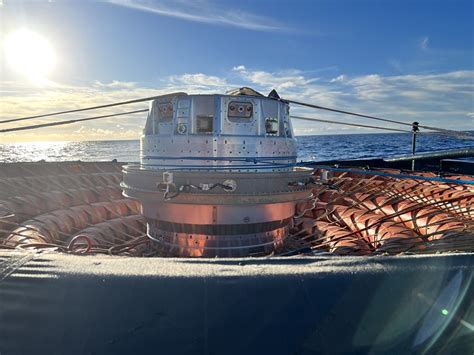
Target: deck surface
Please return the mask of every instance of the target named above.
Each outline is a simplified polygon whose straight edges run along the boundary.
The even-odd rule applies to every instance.
[[[9,251],[0,253],[0,354],[250,354],[303,354],[345,352],[364,353],[420,353],[425,352],[463,353],[473,348],[474,316],[472,277],[474,266],[474,254],[458,254],[357,257],[315,256],[309,257],[246,259],[178,259],[64,255],[51,252],[36,254],[26,252]]]

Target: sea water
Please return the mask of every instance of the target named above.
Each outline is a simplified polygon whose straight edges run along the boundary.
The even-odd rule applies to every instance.
[[[138,162],[140,154],[139,140],[120,140],[112,141],[103,141],[57,142],[43,142],[0,144],[0,162],[45,161],[71,161],[75,160],[88,161],[110,161],[114,159],[123,162]],[[402,134],[363,134],[339,135],[298,136],[298,160],[309,161],[321,161],[326,160],[377,157],[387,157],[407,154],[411,154],[411,134],[400,133]],[[436,134],[428,134],[417,136],[417,152],[422,152],[470,147],[474,147],[474,140]]]

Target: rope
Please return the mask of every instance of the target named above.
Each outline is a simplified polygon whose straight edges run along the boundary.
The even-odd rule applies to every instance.
[[[121,113],[84,118],[65,121],[58,121],[49,123],[33,125],[21,127],[17,127],[5,129],[0,130],[0,133],[4,133],[16,131],[36,129],[41,128],[55,126],[70,124],[79,122],[99,119],[118,116],[139,113],[148,112],[148,109],[143,109]]]
[[[448,137],[453,137],[465,139],[474,140],[474,136],[468,133],[452,131],[445,132],[441,131],[438,131],[434,132],[416,132],[417,135],[434,135],[432,134],[440,135],[444,135]]]
[[[169,96],[184,95],[188,94],[181,92],[171,93],[171,94],[142,98],[125,101],[95,106],[76,109],[56,112],[44,114],[25,117],[19,118],[9,119],[1,121],[0,120],[0,124],[20,121],[52,116],[64,114],[80,112],[97,109],[112,107],[116,106],[132,104],[137,103],[148,101],[160,98],[164,98]]]
[[[154,96],[107,104],[82,108],[62,111],[18,118],[9,119],[0,121],[0,124],[27,120],[64,114],[80,112],[91,110],[118,106],[138,103],[152,100],[160,98],[170,97],[178,95],[187,95],[186,93],[180,92],[164,95]],[[365,118],[413,127],[412,123],[383,118],[342,110],[327,107],[293,100],[281,99],[282,101],[308,107]],[[54,126],[71,123],[128,114],[148,111],[142,110],[140,111],[132,111],[127,113],[103,116],[78,120],[73,120],[61,122],[55,122],[48,124],[29,126],[0,130],[0,133]],[[293,118],[314,121],[337,124],[342,124],[359,127],[401,132],[410,132],[410,131],[391,128],[386,128],[374,126],[352,124],[326,120],[314,119],[292,116]],[[442,132],[446,134],[450,134],[465,138],[474,139],[472,135],[457,131],[435,127],[422,125],[418,125],[418,127],[434,131]]]
[[[392,128],[387,128],[376,126],[366,125],[351,123],[340,122],[336,121],[319,119],[307,117],[297,116],[290,116],[291,118],[296,119],[311,121],[321,122],[328,123],[344,125],[351,126],[367,128],[383,130],[394,131],[398,132],[411,133],[411,131],[407,130],[398,129]]]
[[[412,127],[414,125],[411,123],[406,122],[389,119],[381,118],[379,117],[362,114],[331,108],[318,105],[311,104],[298,101],[285,99],[282,99],[282,101],[308,107],[313,108],[324,110],[332,112],[345,114],[375,120],[403,125]],[[443,132],[447,132],[465,136],[468,137],[472,137],[471,135],[461,132],[453,130],[444,129],[435,127],[422,125],[418,124],[418,127],[430,130],[438,131]]]
[[[359,174],[366,175],[370,175],[390,177],[404,179],[408,179],[428,181],[441,182],[451,184],[456,184],[461,185],[465,184],[470,185],[474,185],[474,180],[449,179],[438,177],[429,177],[414,175],[397,174],[374,171],[363,170],[348,168],[340,168],[329,166],[314,164],[303,163],[299,163],[298,166],[307,166],[312,167],[316,169],[324,169],[332,171],[346,172]]]

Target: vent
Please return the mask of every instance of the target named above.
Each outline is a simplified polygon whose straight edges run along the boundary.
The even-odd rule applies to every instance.
[[[198,115],[196,121],[196,129],[197,133],[206,134],[212,134],[213,132],[213,116],[208,116]]]

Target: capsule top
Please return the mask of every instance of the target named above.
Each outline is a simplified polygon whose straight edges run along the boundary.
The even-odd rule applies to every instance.
[[[289,116],[289,106],[286,102],[272,98],[266,97],[250,89],[244,88],[230,95],[188,95],[184,93],[173,95],[167,95],[154,100],[150,104],[150,110],[143,135],[194,135],[217,136],[226,135],[239,136],[282,137],[293,138],[293,131]]]
[[[231,168],[240,171],[280,171],[290,169],[296,160],[296,142],[290,120],[288,103],[276,97],[266,97],[250,89],[244,88],[231,94],[223,95],[189,95],[181,93],[161,97],[151,102],[148,118],[141,141],[141,164],[152,169],[176,169],[199,168],[224,169]]]

